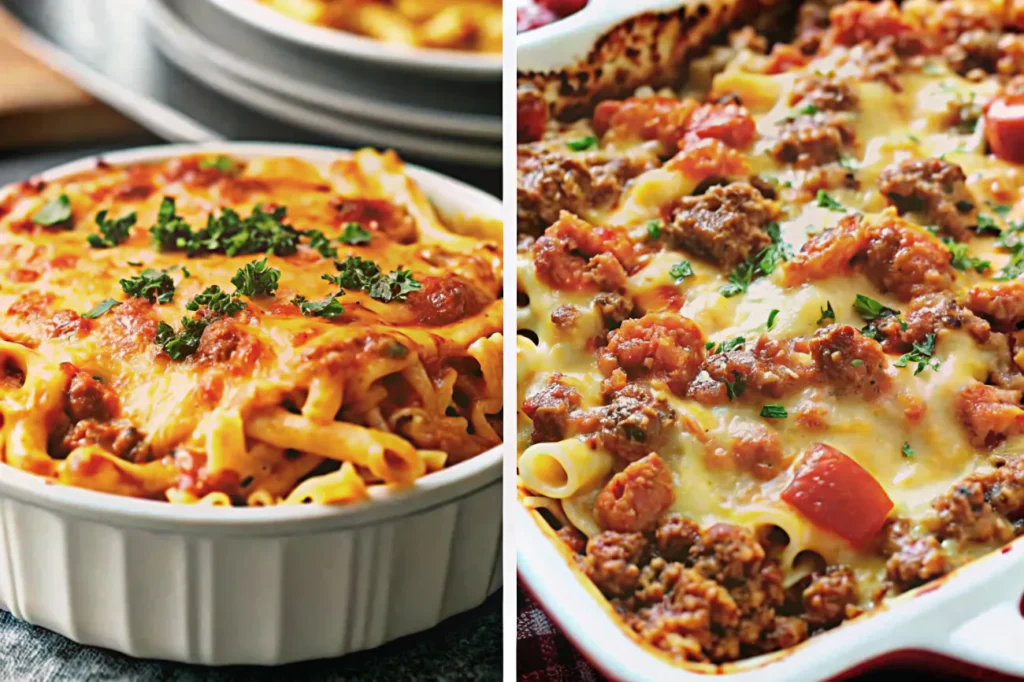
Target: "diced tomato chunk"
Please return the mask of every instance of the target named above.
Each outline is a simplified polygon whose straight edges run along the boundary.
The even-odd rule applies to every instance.
[[[985,128],[986,137],[993,153],[1000,158],[1011,163],[1024,163],[1024,95],[1011,95],[997,98],[991,102],[987,110]]]
[[[747,109],[739,105],[731,104],[705,104],[696,109],[691,116],[687,126],[687,132],[695,135],[700,138],[715,138],[736,149],[742,149],[750,145],[756,136],[756,124]]]
[[[819,443],[811,448],[795,477],[781,495],[782,499],[796,509],[815,525],[838,535],[858,549],[865,547],[880,530],[894,505],[882,487],[871,474],[852,459],[834,447]]]

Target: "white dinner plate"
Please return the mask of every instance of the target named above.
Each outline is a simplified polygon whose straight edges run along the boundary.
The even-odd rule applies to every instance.
[[[349,144],[364,144],[395,149],[401,153],[439,161],[497,168],[501,163],[501,143],[487,144],[386,126],[376,121],[341,115],[292,100],[235,77],[208,59],[179,42],[179,37],[160,16],[161,0],[153,0],[149,16],[157,46],[165,56],[181,69],[220,94],[266,115]]]
[[[257,28],[280,41],[312,51],[421,73],[449,79],[485,80],[501,82],[501,54],[485,54],[450,50],[410,48],[336,30],[306,24],[287,17],[254,0],[206,0],[214,3],[240,21]]]
[[[431,79],[376,69],[363,64],[299,51],[271,39],[248,25],[240,23],[211,3],[192,0],[150,0],[150,19],[183,50],[206,59],[234,77],[283,97],[347,116],[357,116],[404,128],[414,128],[452,135],[501,140],[501,99],[498,87]]]

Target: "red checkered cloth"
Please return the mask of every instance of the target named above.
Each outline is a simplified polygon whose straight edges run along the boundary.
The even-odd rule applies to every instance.
[[[594,669],[567,640],[526,592],[520,587],[518,591],[517,646],[517,677],[522,682],[606,682],[605,678]],[[997,679],[979,670],[968,677],[953,676],[919,671],[900,666],[868,673],[849,680],[849,682],[882,682],[895,679],[927,679],[931,682],[951,682],[986,681]]]

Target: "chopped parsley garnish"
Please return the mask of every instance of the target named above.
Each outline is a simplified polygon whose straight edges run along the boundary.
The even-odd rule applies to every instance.
[[[899,324],[902,330],[906,331],[907,323],[901,319],[899,311],[886,307],[876,300],[858,293],[853,303],[854,309],[868,324],[860,330],[863,336],[882,342],[883,338],[874,323],[876,320],[887,317],[894,317]]]
[[[47,226],[53,226],[61,224],[71,219],[72,215],[72,210],[70,200],[67,194],[61,194],[55,199],[51,200],[44,204],[40,210],[36,212],[32,218],[32,222],[38,225]]]
[[[372,237],[371,233],[365,229],[360,224],[351,222],[344,225],[342,233],[338,239],[339,242],[351,245],[357,245],[371,242]]]
[[[308,301],[304,296],[298,295],[291,300],[292,304],[297,305],[304,316],[315,316],[328,318],[332,318],[340,316],[344,313],[344,308],[338,301],[338,294],[332,294],[320,301]]]
[[[998,215],[1005,216],[1010,212],[1012,207],[1010,205],[1002,204],[997,204],[988,200],[986,204],[991,208],[993,212],[997,213]]]
[[[1024,247],[1024,220],[1015,224],[1011,224],[1009,228],[1001,232],[996,242],[997,245],[1012,252]]]
[[[856,311],[865,321],[872,321],[881,317],[894,316],[899,316],[899,311],[887,307],[883,305],[878,301],[862,294],[856,294],[853,306]]]
[[[335,275],[324,274],[321,278],[344,289],[357,290],[368,290],[371,285],[381,274],[376,262],[356,256],[350,256],[344,261],[335,261],[335,266],[339,274]]]
[[[88,311],[82,314],[82,317],[89,319],[95,319],[101,316],[113,308],[121,304],[121,302],[114,299],[107,298],[102,301]]]
[[[342,262],[334,262],[339,275],[322,275],[322,279],[330,282],[344,289],[365,291],[373,298],[383,302],[404,301],[409,293],[422,288],[422,284],[414,279],[412,272],[400,267],[384,275],[375,262],[356,256],[351,256]]]
[[[161,321],[158,325],[154,339],[173,360],[180,360],[191,355],[197,351],[204,331],[214,321],[222,317],[231,317],[247,306],[234,294],[229,295],[214,284],[194,297],[185,305],[189,311],[197,311],[202,306],[206,306],[209,313],[200,318],[181,317],[182,329],[176,332],[169,324]]]
[[[782,119],[784,121],[792,121],[801,116],[812,116],[816,114],[821,110],[813,103],[808,103],[798,109],[794,110]]]
[[[705,347],[706,351],[712,352],[716,345],[717,344],[713,341],[708,341],[705,343]]]
[[[186,304],[186,308],[191,311],[196,311],[202,306],[206,306],[211,313],[230,317],[244,309],[247,305],[235,294],[229,294],[216,285],[208,287],[194,297]]]
[[[741,397],[747,386],[747,382],[740,372],[733,370],[734,382],[725,381],[726,386],[727,396],[730,401]]]
[[[923,66],[922,70],[925,74],[935,76],[944,75],[945,73],[941,66],[933,62],[928,62]]]
[[[337,258],[337,249],[332,245],[330,240],[320,230],[307,230],[302,233],[309,238],[309,247],[319,252],[325,258]]]
[[[747,292],[752,280],[754,272],[754,267],[749,260],[738,265],[728,276],[728,283],[721,288],[720,292],[724,297],[729,298]]]
[[[772,244],[762,249],[748,260],[738,265],[728,276],[728,283],[718,290],[726,299],[746,292],[754,277],[761,275],[770,275],[778,266],[780,262],[788,260],[792,255],[792,250],[789,244],[782,240],[778,223],[771,222],[765,226],[765,230],[771,239]]]
[[[151,303],[168,303],[172,301],[175,293],[175,283],[169,275],[170,269],[158,270],[151,268],[146,268],[137,275],[127,279],[120,279],[120,285],[126,296],[145,299]]]
[[[88,244],[94,248],[112,248],[127,240],[130,234],[130,229],[136,222],[137,217],[134,211],[121,218],[114,220],[107,220],[108,211],[104,210],[97,213],[95,220],[101,235],[92,234],[87,237]]]
[[[997,235],[1002,234],[1002,228],[989,216],[979,213],[977,221],[977,233],[980,234],[987,232]]]
[[[157,223],[149,229],[159,250],[185,250],[190,257],[212,253],[223,253],[230,256],[254,253],[269,253],[280,256],[295,254],[301,234],[291,226],[282,223],[288,212],[285,207],[277,207],[268,212],[256,205],[250,215],[244,218],[232,209],[224,208],[219,216],[208,215],[206,227],[195,232],[176,212],[174,198],[164,198],[159,210]]]
[[[662,232],[662,225],[660,220],[651,220],[646,224],[646,229],[649,240],[654,241],[660,239]]]
[[[826,307],[820,309],[821,317],[817,320],[816,324],[821,325],[827,320],[835,321],[836,319],[835,313],[830,301],[827,301]]]
[[[908,140],[916,144],[920,144],[921,141],[920,138],[913,134],[908,134],[907,136]]]
[[[909,443],[905,441],[901,449],[903,456],[907,458],[912,458],[916,455],[912,447]]]
[[[593,148],[597,146],[598,140],[597,136],[588,136],[567,142],[567,146],[574,151],[585,151]]]
[[[725,353],[741,347],[746,343],[745,337],[739,336],[728,340],[720,344],[716,353]]]
[[[760,273],[766,276],[771,274],[778,266],[780,262],[788,260],[792,255],[792,250],[788,243],[784,242],[781,237],[780,229],[778,223],[771,222],[767,225],[765,229],[772,241],[771,245],[763,249],[758,255],[756,259],[758,263],[758,269]]]
[[[997,275],[994,279],[1000,281],[1005,281],[1017,279],[1024,275],[1024,247],[1018,247],[1013,254],[1009,262]]]
[[[987,260],[983,260],[969,255],[967,244],[963,244],[952,238],[942,239],[951,253],[951,265],[956,269],[962,271],[972,268],[978,273],[982,273],[991,268],[991,262]]]
[[[162,321],[158,325],[154,341],[163,347],[164,351],[174,360],[180,360],[195,353],[199,345],[203,333],[210,322],[206,319],[191,319],[184,316],[181,320],[183,329],[179,332],[175,332],[174,328]]]
[[[864,362],[863,360],[858,358],[851,361],[850,364],[853,367],[858,367],[863,366]]]
[[[231,281],[236,287],[236,295],[241,294],[251,298],[261,296],[272,296],[278,288],[278,282],[281,274],[280,270],[267,266],[267,257],[261,261],[253,261],[238,270]]]
[[[130,266],[137,267],[142,265],[143,263],[140,261],[126,261],[126,264]]]
[[[769,314],[766,325],[767,330],[773,329],[777,316],[781,312],[777,309],[772,309]]]
[[[228,174],[232,174],[238,171],[240,163],[229,157],[224,155],[219,155],[213,158],[204,158],[199,163],[199,168],[202,170],[215,169]]]
[[[680,283],[684,279],[693,276],[692,264],[687,260],[683,260],[678,263],[673,265],[670,269],[669,273],[676,283]]]
[[[412,271],[400,267],[377,279],[370,287],[369,294],[372,298],[386,303],[393,301],[401,302],[406,300],[407,295],[411,292],[422,288],[422,284],[413,278]]]
[[[925,369],[929,367],[934,370],[938,369],[940,365],[939,361],[933,357],[936,335],[935,333],[931,333],[926,336],[924,341],[917,343],[913,343],[911,351],[901,356],[894,364],[897,367],[906,367],[909,362],[916,362],[918,366],[913,374],[916,375],[920,373]]]
[[[818,189],[816,196],[816,200],[817,206],[825,208],[829,210],[842,213],[846,213],[846,208],[823,189]]]
[[[784,419],[788,417],[788,412],[784,406],[780,404],[767,404],[762,407],[759,415],[764,418],[777,419]]]

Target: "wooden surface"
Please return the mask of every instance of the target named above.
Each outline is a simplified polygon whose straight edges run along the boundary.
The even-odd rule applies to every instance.
[[[16,46],[21,28],[0,9],[0,152],[66,144],[115,139],[139,134],[140,130],[137,125],[84,92],[66,78],[29,56]]]

